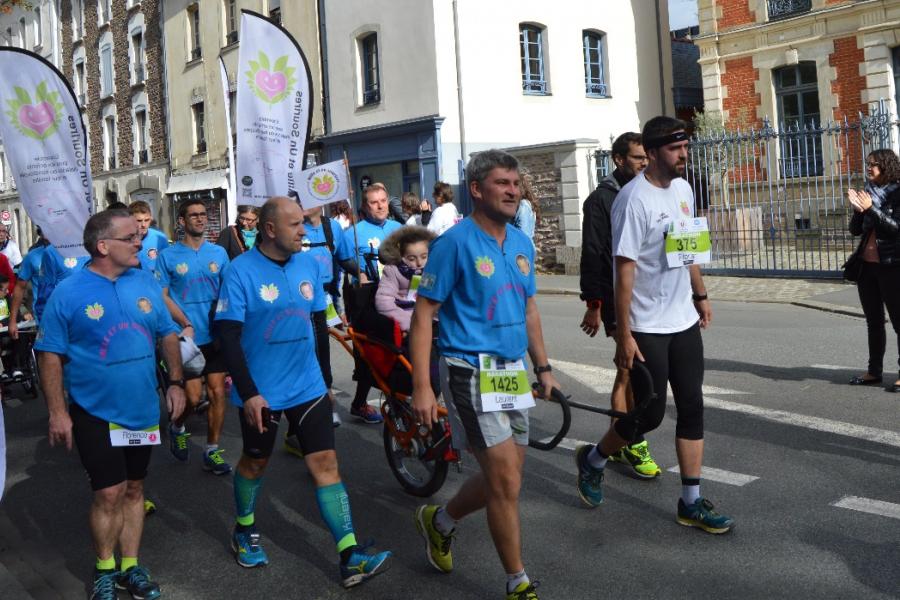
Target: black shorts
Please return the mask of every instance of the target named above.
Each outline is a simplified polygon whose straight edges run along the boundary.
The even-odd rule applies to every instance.
[[[271,411],[271,421],[266,424],[267,431],[261,433],[247,422],[243,408],[239,409],[239,416],[243,441],[243,453],[248,457],[257,459],[271,456],[277,436],[278,424],[283,412],[288,422],[288,434],[298,436],[302,452],[306,455],[335,448],[332,408],[327,393],[314,400],[288,409]]]
[[[186,379],[196,379],[208,374],[221,373],[226,373],[228,370],[225,361],[223,353],[216,347],[214,341],[198,346],[204,356],[205,364],[202,374],[186,377]]]
[[[73,423],[73,436],[82,464],[88,475],[92,489],[98,490],[113,486],[128,480],[143,480],[146,476],[153,446],[113,447],[110,441],[109,423],[90,414],[73,401],[68,410]]]

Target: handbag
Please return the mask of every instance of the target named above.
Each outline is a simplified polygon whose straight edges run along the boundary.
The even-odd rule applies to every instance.
[[[843,279],[850,282],[858,282],[862,267],[864,262],[860,256],[859,249],[858,249],[852,253],[842,267],[843,273]]]

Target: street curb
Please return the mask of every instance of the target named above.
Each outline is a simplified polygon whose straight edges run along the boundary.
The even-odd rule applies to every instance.
[[[790,304],[800,307],[823,311],[826,312],[860,318],[865,318],[864,313],[860,310],[847,307],[842,307],[826,303],[808,300],[803,300],[799,301],[791,301]]]

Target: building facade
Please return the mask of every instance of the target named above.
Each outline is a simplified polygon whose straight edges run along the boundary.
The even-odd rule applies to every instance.
[[[673,113],[670,42],[666,1],[633,0],[611,3],[577,0],[563,3],[456,0],[346,0],[324,3],[323,63],[327,64],[326,134],[320,139],[326,161],[347,155],[356,187],[362,180],[383,181],[394,196],[410,190],[429,197],[435,181],[442,180],[456,186],[460,209],[469,209],[464,186],[459,187],[466,161],[473,152],[489,148],[504,148],[521,155],[545,194],[541,199],[542,216],[552,225],[547,248],[540,248],[548,263],[554,263],[557,246],[580,247],[581,204],[596,183],[592,163],[595,147],[627,130],[638,130],[650,116]]]
[[[281,23],[297,40],[307,57],[313,82],[313,108],[311,138],[323,135],[322,90],[318,49],[318,30],[317,3],[311,0],[294,0],[282,2],[278,0],[171,0],[166,2],[163,23],[165,41],[166,103],[169,117],[171,178],[166,189],[167,203],[171,206],[184,199],[199,198],[206,202],[209,215],[209,236],[214,239],[224,225],[236,217],[236,205],[227,198],[228,178],[227,138],[224,96],[220,73],[219,56],[223,58],[228,76],[232,107],[231,116],[234,131],[237,65],[240,41],[241,10],[245,9],[265,15]]]

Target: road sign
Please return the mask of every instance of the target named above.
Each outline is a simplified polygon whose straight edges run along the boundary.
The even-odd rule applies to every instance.
[[[10,225],[12,222],[10,211],[6,210],[2,210],[0,213],[0,223],[6,225]]]

